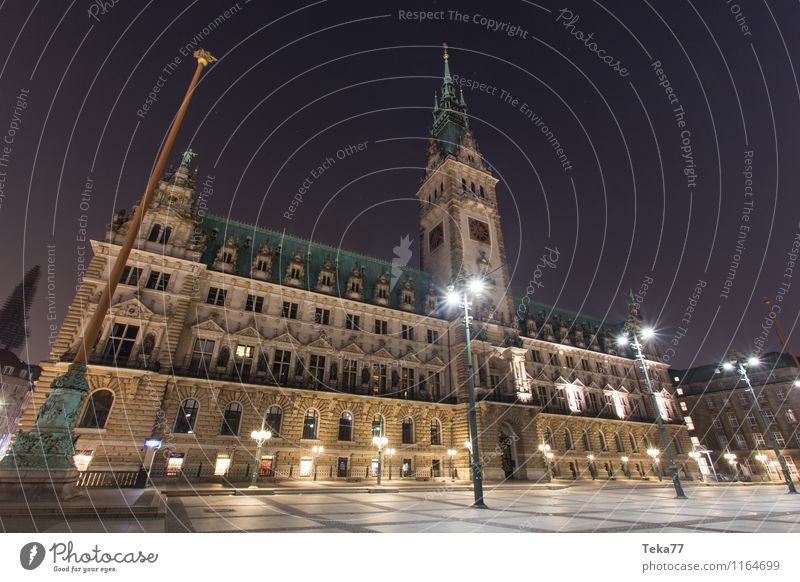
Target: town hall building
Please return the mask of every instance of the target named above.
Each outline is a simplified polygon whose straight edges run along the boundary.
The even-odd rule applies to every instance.
[[[667,366],[656,359],[653,345],[645,347],[658,408],[650,406],[642,373],[630,352],[615,343],[623,325],[513,298],[496,191],[498,180],[480,153],[462,93],[455,88],[445,53],[443,82],[435,104],[424,179],[419,188],[420,269],[392,266],[392,262],[217,216],[200,214],[190,152],[161,179],[88,364],[89,391],[78,423],[75,462],[84,472],[137,471],[145,462],[144,440],[155,436],[163,444],[152,465],[153,475],[186,480],[220,477],[245,481],[256,462],[263,478],[368,480],[375,477],[377,452],[371,437],[387,436],[383,477],[395,479],[468,478],[467,365],[463,312],[444,303],[445,288],[465,276],[482,276],[487,288],[473,300],[472,347],[480,448],[485,479],[660,478],[664,473],[656,448],[663,452],[655,424],[656,414],[664,420],[678,467],[689,478],[689,439],[674,400]],[[118,211],[103,240],[92,241],[94,255],[46,362],[22,428],[29,429],[54,377],[65,372],[78,347],[81,328],[93,310],[128,227],[130,215]],[[263,428],[272,432],[258,459],[251,431]]]

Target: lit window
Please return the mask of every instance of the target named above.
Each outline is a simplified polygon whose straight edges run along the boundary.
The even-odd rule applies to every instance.
[[[312,459],[307,457],[300,460],[300,477],[310,477],[312,470]]]
[[[182,469],[185,459],[185,455],[181,453],[174,453],[170,455],[167,465],[167,476],[175,476],[179,475]]]
[[[73,456],[73,460],[76,467],[78,471],[83,472],[87,471],[92,459],[93,455],[93,450],[76,450]]]
[[[695,427],[692,418],[689,416],[685,416],[684,419],[686,425],[688,430],[695,430]]]
[[[231,463],[231,458],[227,455],[221,455],[217,457],[215,465],[214,474],[216,476],[224,476],[227,472],[229,468]]]

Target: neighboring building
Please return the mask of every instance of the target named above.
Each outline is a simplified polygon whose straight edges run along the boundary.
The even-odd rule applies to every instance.
[[[653,359],[647,362],[658,393],[658,411],[649,406],[637,366],[628,353],[616,353],[614,340],[621,326],[542,305],[514,301],[508,291],[509,275],[495,190],[497,181],[478,150],[462,95],[457,94],[445,60],[445,75],[435,108],[425,177],[419,189],[422,271],[221,217],[199,214],[195,179],[190,170],[191,152],[160,183],[90,359],[90,392],[79,422],[76,460],[81,468],[135,470],[143,460],[142,442],[152,435],[163,438],[164,454],[158,456],[154,470],[190,477],[221,473],[243,477],[254,461],[255,445],[249,433],[263,424],[274,432],[259,462],[263,473],[304,478],[362,478],[374,471],[376,453],[371,436],[381,433],[389,438],[395,477],[446,477],[449,466],[448,449],[456,449],[458,477],[467,478],[467,389],[465,333],[458,310],[442,305],[444,288],[463,270],[467,275],[484,274],[491,285],[474,303],[473,350],[480,443],[486,478],[541,479],[548,474],[538,444],[549,443],[554,454],[552,472],[563,477],[640,477],[656,474],[646,449],[660,446],[653,418],[662,414],[681,469],[688,463],[688,437],[673,398],[667,366]],[[34,397],[37,408],[45,399],[51,380],[65,371],[76,350],[83,322],[96,306],[102,285],[130,223],[124,213],[117,213],[104,241],[93,241],[94,256],[64,322]]]
[[[671,370],[671,374],[694,448],[704,452],[698,461],[702,473],[713,476],[715,471],[721,479],[778,480],[783,479],[769,440],[761,423],[752,398],[736,370],[727,370],[713,364],[682,370]],[[797,466],[800,462],[800,436],[798,432],[798,419],[800,415],[800,373],[792,355],[771,352],[762,356],[760,366],[747,368],[748,375],[779,446],[794,478],[798,479]],[[724,454],[736,454],[736,459],[726,459]],[[713,468],[707,464],[710,456]]]
[[[0,349],[0,458],[4,457],[7,449],[16,432],[23,413],[30,399],[34,386],[34,382],[41,371],[40,366],[30,365],[22,361],[11,351],[4,349]]]

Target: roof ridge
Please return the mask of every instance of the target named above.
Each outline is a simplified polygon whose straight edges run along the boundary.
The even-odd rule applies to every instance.
[[[244,226],[280,237],[290,237],[299,241],[338,253],[343,251],[349,254],[357,257],[388,264],[391,266],[391,260],[377,257],[357,251],[353,251],[342,247],[336,247],[324,242],[316,241],[297,235],[285,232],[281,232],[253,223],[248,223],[238,219],[230,218],[215,214],[209,213],[204,216],[209,218],[222,220]],[[430,276],[420,269],[406,265],[401,267],[404,271],[411,271],[417,274],[425,276]]]

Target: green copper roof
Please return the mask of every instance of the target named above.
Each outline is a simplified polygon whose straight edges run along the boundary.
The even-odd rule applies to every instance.
[[[456,93],[449,67],[449,56],[445,48],[444,59],[444,74],[439,98],[435,100],[435,106],[433,112],[434,122],[431,135],[438,141],[439,149],[445,154],[456,154],[464,132],[469,126],[466,104],[463,97],[463,90],[459,98]]]
[[[288,264],[298,249],[306,259],[304,289],[312,291],[316,288],[318,272],[327,258],[334,262],[337,279],[334,283],[335,295],[343,295],[348,278],[357,261],[363,271],[363,302],[374,303],[373,288],[382,270],[390,277],[390,294],[388,307],[399,308],[401,291],[407,276],[413,281],[417,313],[425,313],[425,298],[432,279],[429,274],[407,266],[393,266],[392,262],[257,226],[214,215],[204,215],[199,229],[208,236],[205,250],[200,261],[211,267],[219,249],[230,235],[234,236],[238,248],[237,259],[232,273],[249,279],[253,259],[264,244],[268,243],[273,254],[271,283],[280,284],[285,274]]]

